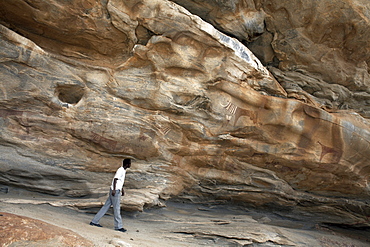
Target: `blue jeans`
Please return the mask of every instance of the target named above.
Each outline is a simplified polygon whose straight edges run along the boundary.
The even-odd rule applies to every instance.
[[[112,195],[112,190],[110,189],[108,198],[107,199],[104,205],[95,216],[92,221],[93,223],[98,224],[101,218],[104,216],[111,206],[113,206],[114,216],[114,225],[115,229],[118,229],[123,228],[123,225],[120,210],[120,203],[121,195],[120,190],[116,190],[115,196]]]

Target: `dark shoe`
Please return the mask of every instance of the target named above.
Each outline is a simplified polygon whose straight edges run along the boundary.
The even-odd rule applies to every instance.
[[[118,229],[115,230],[117,231],[124,232],[128,231],[126,229],[122,228]]]
[[[90,225],[98,227],[102,227],[102,225],[93,223],[94,222],[90,222]]]

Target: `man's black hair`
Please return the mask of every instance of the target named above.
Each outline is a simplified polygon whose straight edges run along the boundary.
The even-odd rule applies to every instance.
[[[122,166],[125,166],[130,167],[131,163],[131,159],[127,158],[122,161]]]

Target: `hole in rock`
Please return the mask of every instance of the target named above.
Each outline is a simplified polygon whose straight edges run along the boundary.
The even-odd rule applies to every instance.
[[[58,85],[55,91],[57,96],[60,101],[65,103],[72,104],[76,104],[81,100],[84,95],[85,91],[84,87],[77,85]]]
[[[153,35],[156,35],[153,32],[146,28],[140,25],[136,28],[135,33],[136,34],[138,41],[137,39],[137,44],[140,44],[145,46],[149,40]]]

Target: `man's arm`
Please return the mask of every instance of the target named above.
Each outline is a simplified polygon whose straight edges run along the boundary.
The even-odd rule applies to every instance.
[[[114,178],[113,184],[113,188],[112,195],[115,196],[116,187],[116,183],[118,179],[119,178]]]

